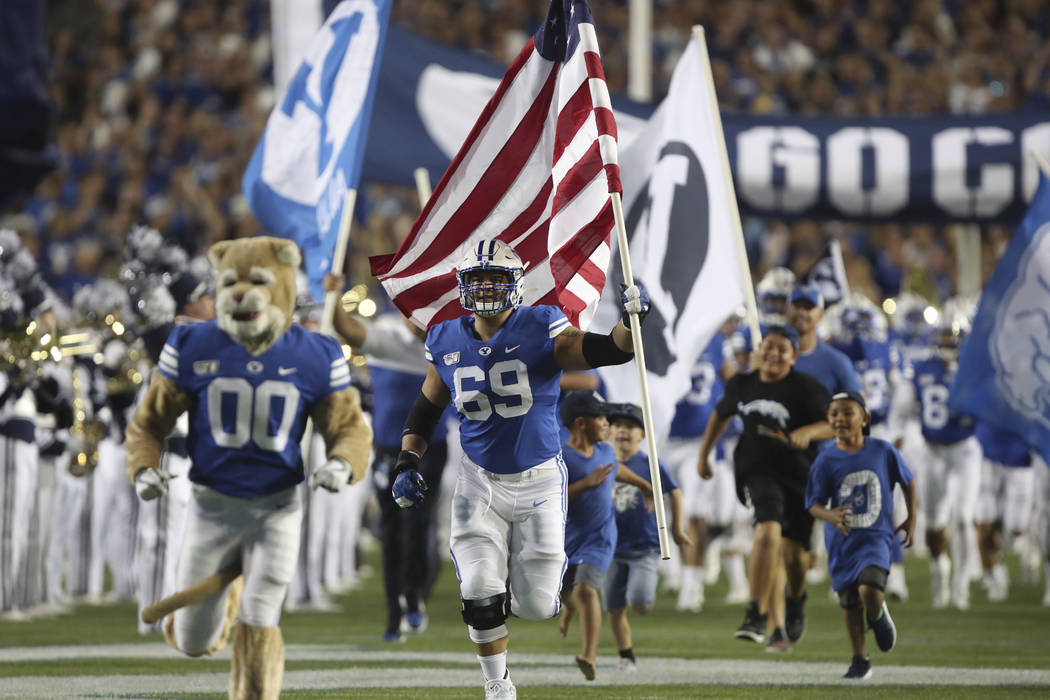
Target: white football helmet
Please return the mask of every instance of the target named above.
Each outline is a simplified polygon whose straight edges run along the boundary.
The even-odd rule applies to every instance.
[[[760,314],[764,317],[769,316],[774,316],[785,319],[788,303],[796,282],[796,277],[790,269],[785,267],[776,267],[766,273],[756,286],[756,296]]]
[[[524,273],[524,266],[521,259],[508,244],[496,239],[482,239],[472,246],[457,266],[457,278],[461,303],[464,308],[480,316],[494,316],[505,310],[517,307],[522,303],[521,281]],[[502,282],[483,281],[471,279],[472,273],[491,271],[504,273],[506,280]]]

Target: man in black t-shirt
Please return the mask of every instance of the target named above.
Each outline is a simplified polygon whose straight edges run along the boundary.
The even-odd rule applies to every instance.
[[[791,326],[770,326],[759,347],[759,369],[732,377],[705,430],[698,467],[701,478],[712,478],[709,456],[734,415],[742,417],[744,429],[734,453],[735,475],[738,497],[754,506],[755,532],[750,564],[751,599],[745,618],[735,637],[763,643],[769,612],[774,611],[768,649],[782,652],[789,647],[784,627],[783,608],[772,604],[773,595],[780,595],[775,584],[781,563],[787,568],[786,595],[797,600],[803,597],[813,519],[805,507],[804,498],[809,468],[817,453],[817,444],[833,436],[824,415],[829,396],[824,386],[810,376],[793,370],[799,343],[798,333]]]

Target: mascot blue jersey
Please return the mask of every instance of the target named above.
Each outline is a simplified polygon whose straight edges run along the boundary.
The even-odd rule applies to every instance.
[[[936,444],[955,444],[975,434],[975,420],[970,416],[949,411],[949,388],[955,373],[954,370],[949,370],[939,358],[934,356],[914,363],[912,379],[919,405],[922,434],[928,442]]]
[[[269,350],[254,357],[212,321],[175,327],[162,352],[157,368],[193,399],[187,445],[193,464],[188,478],[230,496],[246,498],[277,492],[304,480],[300,444],[310,406],[325,396],[350,386],[349,368],[337,342],[293,324]]]
[[[493,338],[484,343],[475,333],[473,315],[438,323],[429,330],[426,343],[426,355],[449,390],[460,419],[460,433],[463,450],[473,462],[492,472],[508,474],[521,472],[555,457],[560,452],[559,425],[556,408],[562,371],[555,362],[554,347],[556,337],[571,326],[561,310],[553,306],[520,306],[510,315]]]

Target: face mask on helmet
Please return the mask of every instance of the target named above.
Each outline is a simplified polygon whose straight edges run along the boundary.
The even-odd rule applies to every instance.
[[[457,266],[457,277],[461,305],[467,310],[481,316],[495,316],[505,310],[517,307],[522,301],[521,285],[524,269],[521,259],[505,242],[487,238],[475,244]]]
[[[757,302],[763,315],[785,317],[790,296],[795,285],[795,275],[789,268],[777,267],[769,271],[760,281],[756,287]]]

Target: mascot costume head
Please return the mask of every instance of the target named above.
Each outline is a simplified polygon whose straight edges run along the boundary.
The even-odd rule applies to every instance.
[[[220,241],[210,248],[208,256],[216,270],[216,314],[219,327],[242,345],[253,355],[261,354],[271,347],[290,326],[296,298],[295,273],[301,262],[301,254],[296,244],[290,240],[270,237],[258,237],[231,241]]]

